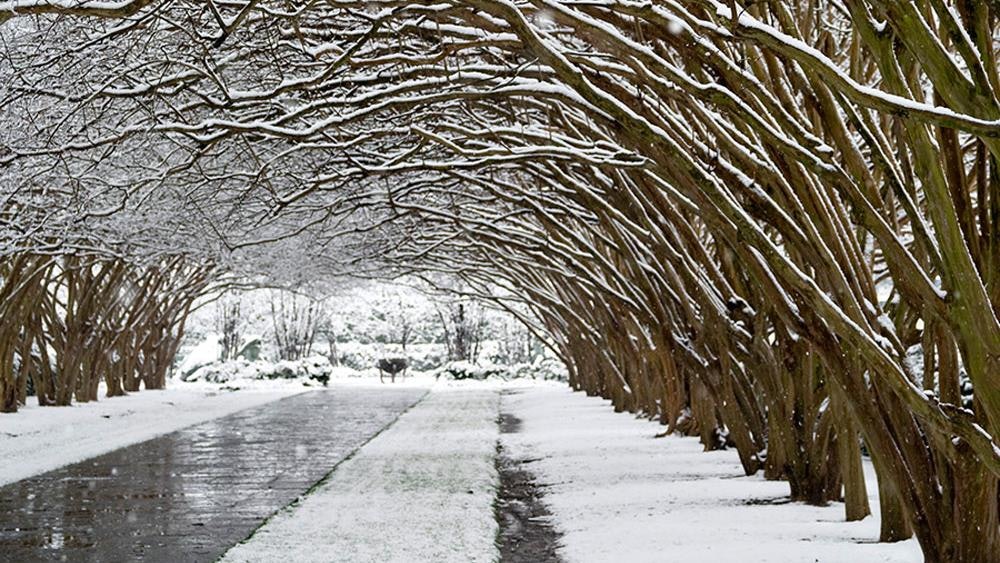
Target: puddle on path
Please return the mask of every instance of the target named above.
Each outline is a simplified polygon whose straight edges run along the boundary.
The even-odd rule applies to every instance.
[[[542,487],[537,484],[534,477],[526,468],[526,460],[514,459],[509,456],[502,446],[498,445],[496,465],[500,478],[496,509],[500,530],[499,534],[500,558],[501,563],[562,563],[556,552],[561,535],[548,523],[551,515],[544,503]],[[501,434],[519,433],[522,424],[520,419],[507,413],[501,413],[499,423]]]

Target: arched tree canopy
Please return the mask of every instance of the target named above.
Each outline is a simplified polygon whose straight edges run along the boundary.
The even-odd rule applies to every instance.
[[[258,276],[279,284],[299,284],[338,275],[451,277],[485,300],[530,307],[523,320],[555,343],[576,387],[612,398],[617,407],[659,417],[673,430],[699,435],[707,448],[735,446],[747,472],[787,478],[794,498],[819,503],[845,496],[848,519],[867,515],[859,436],[879,472],[884,541],[916,535],[929,561],[986,561],[1000,550],[997,485],[1000,469],[1000,81],[996,58],[1000,4],[985,0],[634,1],[490,0],[280,2],[272,0],[8,0],[0,3],[0,198],[0,387],[6,408],[15,407],[25,378],[54,382],[48,399],[62,403],[96,364],[120,371],[127,387],[139,376],[157,383],[193,299],[220,280]],[[50,362],[29,360],[49,347],[57,351],[59,376],[46,375]]]

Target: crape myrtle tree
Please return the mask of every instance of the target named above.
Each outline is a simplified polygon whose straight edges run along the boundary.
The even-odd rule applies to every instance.
[[[6,49],[4,94],[16,133],[5,133],[0,162],[13,176],[89,194],[113,190],[158,210],[162,200],[208,218],[227,251],[263,246],[282,237],[307,236],[333,244],[349,233],[358,269],[450,273],[498,302],[531,306],[530,326],[543,332],[569,367],[573,386],[611,398],[616,408],[658,416],[673,430],[700,436],[706,448],[735,447],[746,471],[789,480],[793,498],[819,504],[843,497],[850,520],[867,515],[859,438],[878,471],[883,541],[916,536],[928,561],[988,561],[999,552],[1000,400],[1000,101],[995,48],[999,6],[986,0],[752,2],[693,0],[579,2],[478,0],[295,3],[131,0],[71,3],[11,0],[0,4]],[[26,215],[49,227],[66,223],[35,205]],[[9,237],[46,240],[31,222]],[[78,230],[71,225],[56,240],[62,249]],[[973,390],[965,407],[961,387]]]
[[[19,172],[5,176],[5,225],[14,235],[7,238],[0,256],[0,392],[2,411],[12,411],[25,402],[30,389],[41,405],[67,405],[74,400],[83,402],[96,399],[100,382],[104,381],[108,396],[146,388],[162,388],[193,301],[212,280],[215,267],[211,261],[173,248],[166,238],[171,227],[165,215],[147,224],[148,217],[116,212],[110,219],[93,212],[106,202],[100,194],[90,193],[85,205],[75,187],[55,182],[48,186],[18,181]]]
[[[297,294],[285,292],[272,292],[269,298],[273,335],[278,356],[281,360],[298,360],[310,355],[319,330],[324,321],[324,313],[321,301]]]
[[[19,404],[24,404],[30,387],[40,405],[68,405],[74,400],[84,402],[97,399],[99,383],[105,382],[109,397],[144,388],[162,388],[176,352],[190,306],[210,279],[211,266],[189,264],[180,255],[133,262],[121,258],[61,249],[55,254],[39,254],[27,251],[0,258],[3,327],[0,331],[0,384],[3,412],[16,411]]]
[[[31,392],[43,406],[96,399],[100,380],[105,380],[108,396],[163,386],[182,336],[185,321],[198,297],[229,285],[237,274],[278,272],[289,265],[267,254],[288,251],[275,245],[317,220],[317,212],[303,205],[280,215],[268,213],[276,207],[273,185],[247,181],[247,163],[264,157],[245,145],[210,147],[189,144],[136,130],[124,132],[130,118],[112,104],[99,107],[52,103],[51,90],[65,84],[69,90],[56,92],[56,99],[76,100],[63,92],[84,90],[91,80],[106,81],[121,71],[116,65],[130,58],[128,50],[98,48],[79,60],[78,84],[63,83],[56,73],[76,43],[87,38],[87,30],[72,25],[46,30],[38,21],[3,29],[9,48],[1,65],[4,123],[0,171],[3,202],[0,218],[3,240],[0,256],[0,393],[3,411],[15,411]],[[39,42],[36,33],[49,33],[66,41],[41,61],[28,58],[17,47]],[[100,145],[100,149],[73,151],[69,159],[55,147]],[[284,271],[276,283],[300,283]]]
[[[15,411],[32,393],[40,405],[64,405],[96,399],[101,381],[110,397],[145,388],[163,388],[192,303],[211,280],[216,266],[199,248],[181,249],[170,241],[186,238],[181,220],[185,214],[171,197],[160,197],[156,209],[135,206],[123,188],[126,177],[101,182],[79,170],[57,170],[42,162],[17,161],[0,170],[3,193],[2,219],[3,239],[0,256],[0,410]],[[10,119],[4,132],[6,141],[17,142],[19,134],[29,135],[29,119]],[[94,157],[92,164],[99,165],[100,157]]]

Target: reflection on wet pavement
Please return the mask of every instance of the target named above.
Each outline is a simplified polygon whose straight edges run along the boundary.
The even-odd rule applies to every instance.
[[[0,488],[0,561],[160,561],[164,562],[213,561],[248,535],[274,511],[290,503],[424,394],[421,389],[341,389],[302,394],[239,412],[8,485]]]

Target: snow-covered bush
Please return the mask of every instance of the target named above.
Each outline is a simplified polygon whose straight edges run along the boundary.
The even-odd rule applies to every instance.
[[[353,342],[348,342],[337,345],[336,358],[339,365],[356,370],[364,370],[375,366],[378,356],[374,346]]]
[[[320,356],[313,356],[302,360],[282,361],[275,363],[260,360],[252,362],[242,359],[214,363],[203,366],[182,377],[182,381],[202,381],[212,383],[231,383],[238,380],[274,380],[279,379],[302,380],[304,384],[317,383],[327,386],[333,369],[327,358]]]
[[[210,366],[218,362],[220,350],[218,334],[212,332],[205,334],[199,333],[197,337],[190,337],[189,342],[179,354],[175,361],[177,365],[177,372],[181,380],[188,380],[203,367]]]
[[[464,380],[468,379],[477,380],[485,380],[489,378],[494,378],[509,379],[511,374],[508,368],[504,366],[499,366],[492,364],[477,365],[466,361],[455,361],[447,364],[441,368],[435,373],[437,378],[443,377],[454,380]]]
[[[516,364],[510,368],[513,373],[515,378],[526,378],[557,381],[566,381],[568,378],[568,372],[564,364],[555,358],[547,356],[537,356],[533,362]]]
[[[508,366],[491,363],[476,364],[464,361],[450,362],[435,372],[437,378],[443,377],[447,379],[460,380],[512,379],[518,378],[563,381],[567,379],[567,371],[560,361],[550,358],[540,358],[532,363],[522,363]]]
[[[263,379],[295,379],[306,378],[327,385],[334,367],[325,356],[312,356],[299,360],[278,361],[271,370],[264,373]]]

